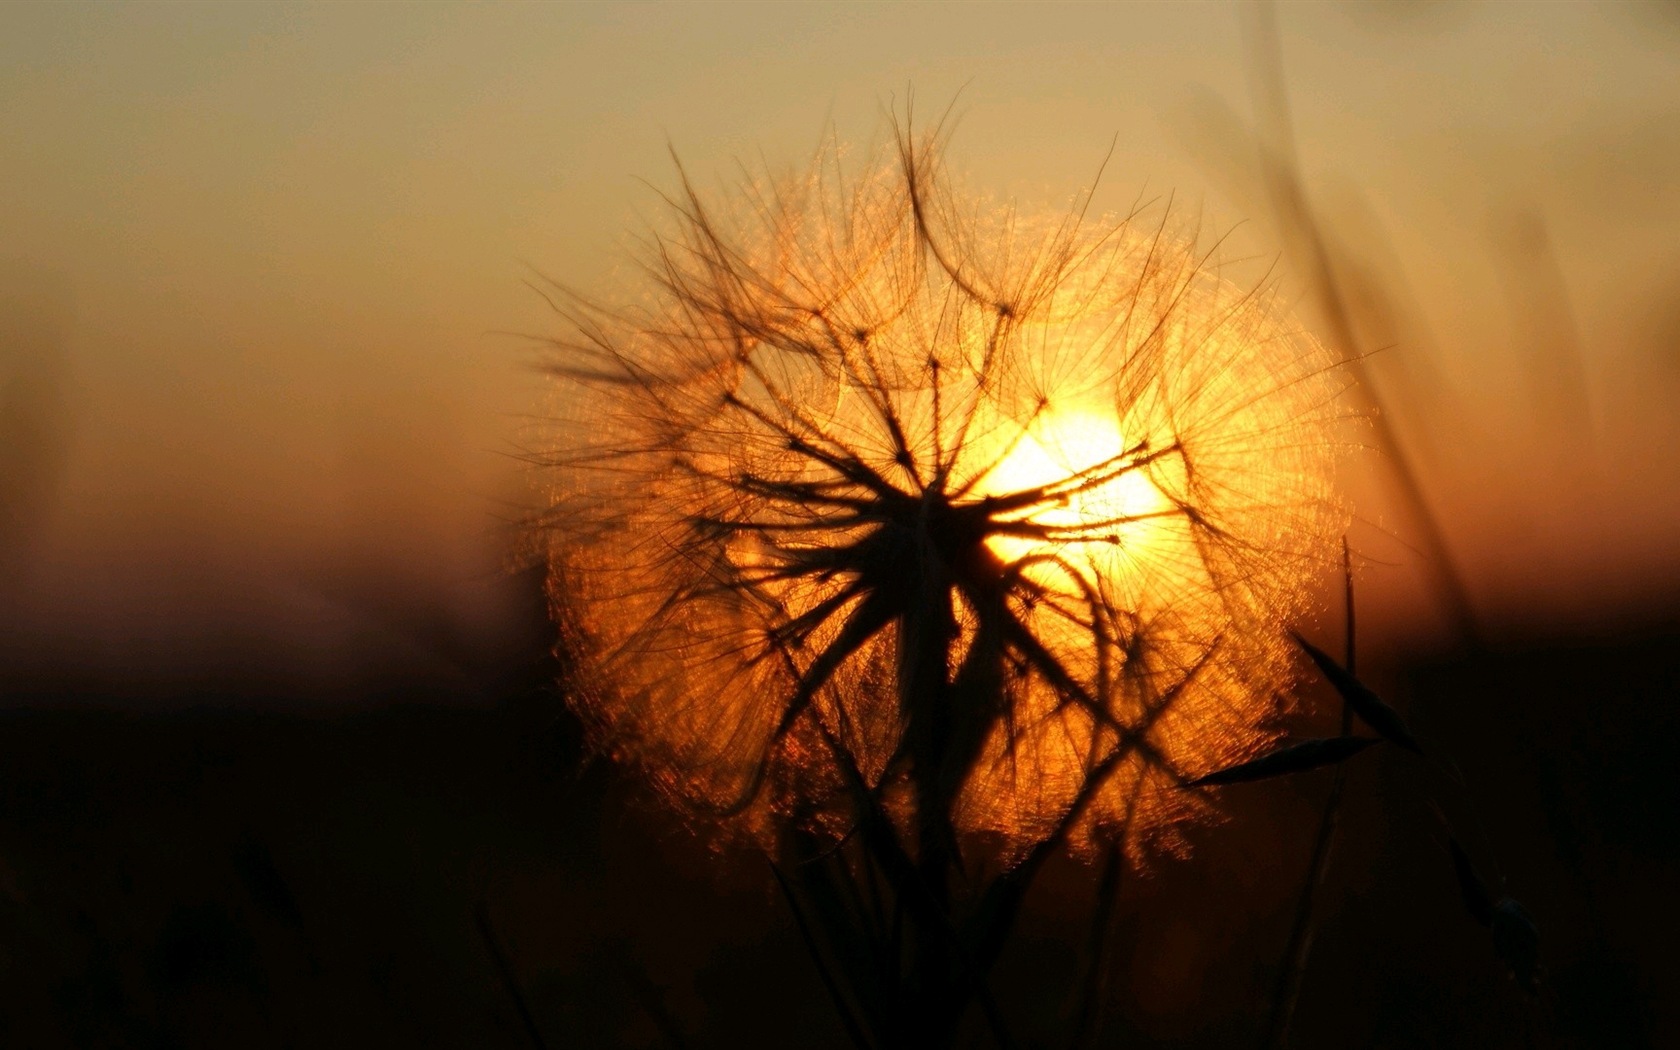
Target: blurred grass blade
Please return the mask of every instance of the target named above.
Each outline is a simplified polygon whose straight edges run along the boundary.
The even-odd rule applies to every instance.
[[[1357,715],[1384,738],[1419,755],[1424,753],[1400,713],[1386,703],[1335,660],[1314,646],[1297,633],[1291,632],[1293,638]]]
[[[1097,891],[1097,905],[1091,922],[1086,963],[1075,1001],[1072,1030],[1068,1045],[1073,1050],[1088,1046],[1099,1024],[1110,965],[1109,942],[1125,864],[1124,851],[1117,837],[1108,847]]]
[[[1301,741],[1254,759],[1210,773],[1187,782],[1184,787],[1230,784],[1255,781],[1306,771],[1341,762],[1380,742],[1380,738],[1342,736]]]
[[[1311,205],[1302,178],[1274,5],[1258,3],[1244,7],[1247,67],[1258,114],[1256,144],[1261,152],[1264,176],[1281,229],[1293,236],[1293,253],[1299,257],[1330,329],[1331,340],[1358,385],[1378,408],[1381,404],[1363,359],[1346,295],[1338,278],[1331,243]],[[1401,496],[1413,514],[1436,579],[1438,591],[1461,641],[1479,647],[1481,634],[1468,586],[1448,543],[1445,529],[1427,497],[1414,457],[1395,429],[1391,413],[1375,410],[1369,420]]]

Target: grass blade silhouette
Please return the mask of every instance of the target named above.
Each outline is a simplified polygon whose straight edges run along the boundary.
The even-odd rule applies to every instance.
[[[1186,782],[1185,788],[1251,782],[1315,769],[1342,762],[1381,742],[1379,738],[1344,736],[1301,741],[1251,760],[1207,774]]]

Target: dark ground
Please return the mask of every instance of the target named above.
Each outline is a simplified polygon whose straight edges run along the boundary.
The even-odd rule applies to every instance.
[[[450,707],[390,690],[376,708],[338,717],[235,712],[276,700],[258,683],[222,682],[163,699],[171,715],[102,712],[98,684],[19,683],[0,722],[0,1045],[23,1047],[510,1047],[844,1046],[843,1036],[761,858],[719,855],[649,807],[605,765],[583,763],[576,728],[545,681],[554,673],[536,636],[514,674],[494,677],[492,706]],[[1470,801],[1402,753],[1380,750],[1357,760],[1295,1031],[1298,1047],[1680,1046],[1680,908],[1680,779],[1675,775],[1680,677],[1680,617],[1659,617],[1612,640],[1539,638],[1478,657],[1418,662],[1397,679],[1416,726],[1458,756]],[[1264,1021],[1328,772],[1291,782],[1225,789],[1235,820],[1203,834],[1197,856],[1124,883],[1112,951],[1115,963],[1101,1046],[1252,1047]],[[1025,1045],[1059,1045],[1096,879],[1072,860],[1047,872],[995,980],[1002,1012]],[[1530,1002],[1503,972],[1485,932],[1466,916],[1425,797],[1437,795],[1485,870],[1498,863],[1543,930],[1546,988]]]

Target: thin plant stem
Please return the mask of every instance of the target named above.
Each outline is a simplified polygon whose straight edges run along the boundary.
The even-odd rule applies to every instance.
[[[1107,981],[1109,932],[1123,877],[1125,862],[1123,849],[1118,841],[1110,845],[1099,882],[1096,907],[1089,938],[1087,968],[1083,979],[1068,1046],[1075,1049],[1089,1045],[1101,1016],[1103,994]]]
[[[873,1050],[874,1044],[869,1040],[840,987],[823,958],[820,948],[792,889],[779,867],[772,863],[771,870],[784,896],[810,956],[850,1039],[861,1050]]]
[[[665,1041],[671,1050],[687,1050],[688,1043],[677,1020],[666,1005],[660,990],[641,966],[631,965],[626,967],[625,978],[629,984],[631,993]]]
[[[1303,886],[1284,956],[1285,962],[1274,997],[1270,1020],[1261,1046],[1267,1050],[1280,1050],[1287,1045],[1293,1017],[1304,981],[1314,933],[1314,915],[1317,892],[1325,880],[1333,851],[1347,776],[1347,764],[1339,764],[1319,822],[1306,880]],[[1345,538],[1342,545],[1346,633],[1344,663],[1350,674],[1355,673],[1355,611],[1350,553]],[[1344,700],[1341,712],[1340,732],[1343,737],[1351,733],[1353,711]]]
[[[476,911],[476,922],[483,941],[501,982],[511,998],[531,1044],[537,1050],[547,1050],[547,1045],[519,985],[510,963],[502,949],[498,940],[486,905],[481,903]]]

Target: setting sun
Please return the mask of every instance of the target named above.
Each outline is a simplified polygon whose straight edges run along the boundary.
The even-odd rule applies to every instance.
[[[1001,559],[1011,562],[1044,553],[1065,553],[1072,547],[1077,557],[1105,575],[1122,571],[1127,563],[1147,556],[1149,549],[1164,542],[1172,527],[1167,520],[1177,509],[1150,479],[1150,467],[1135,463],[1148,449],[1129,450],[1113,416],[1086,407],[1047,412],[1031,424],[976,489],[981,496],[993,496],[1056,485],[1076,476],[1101,475],[1098,483],[1027,515],[1034,523],[1070,531],[1052,541],[1001,533],[989,537],[988,544]]]

